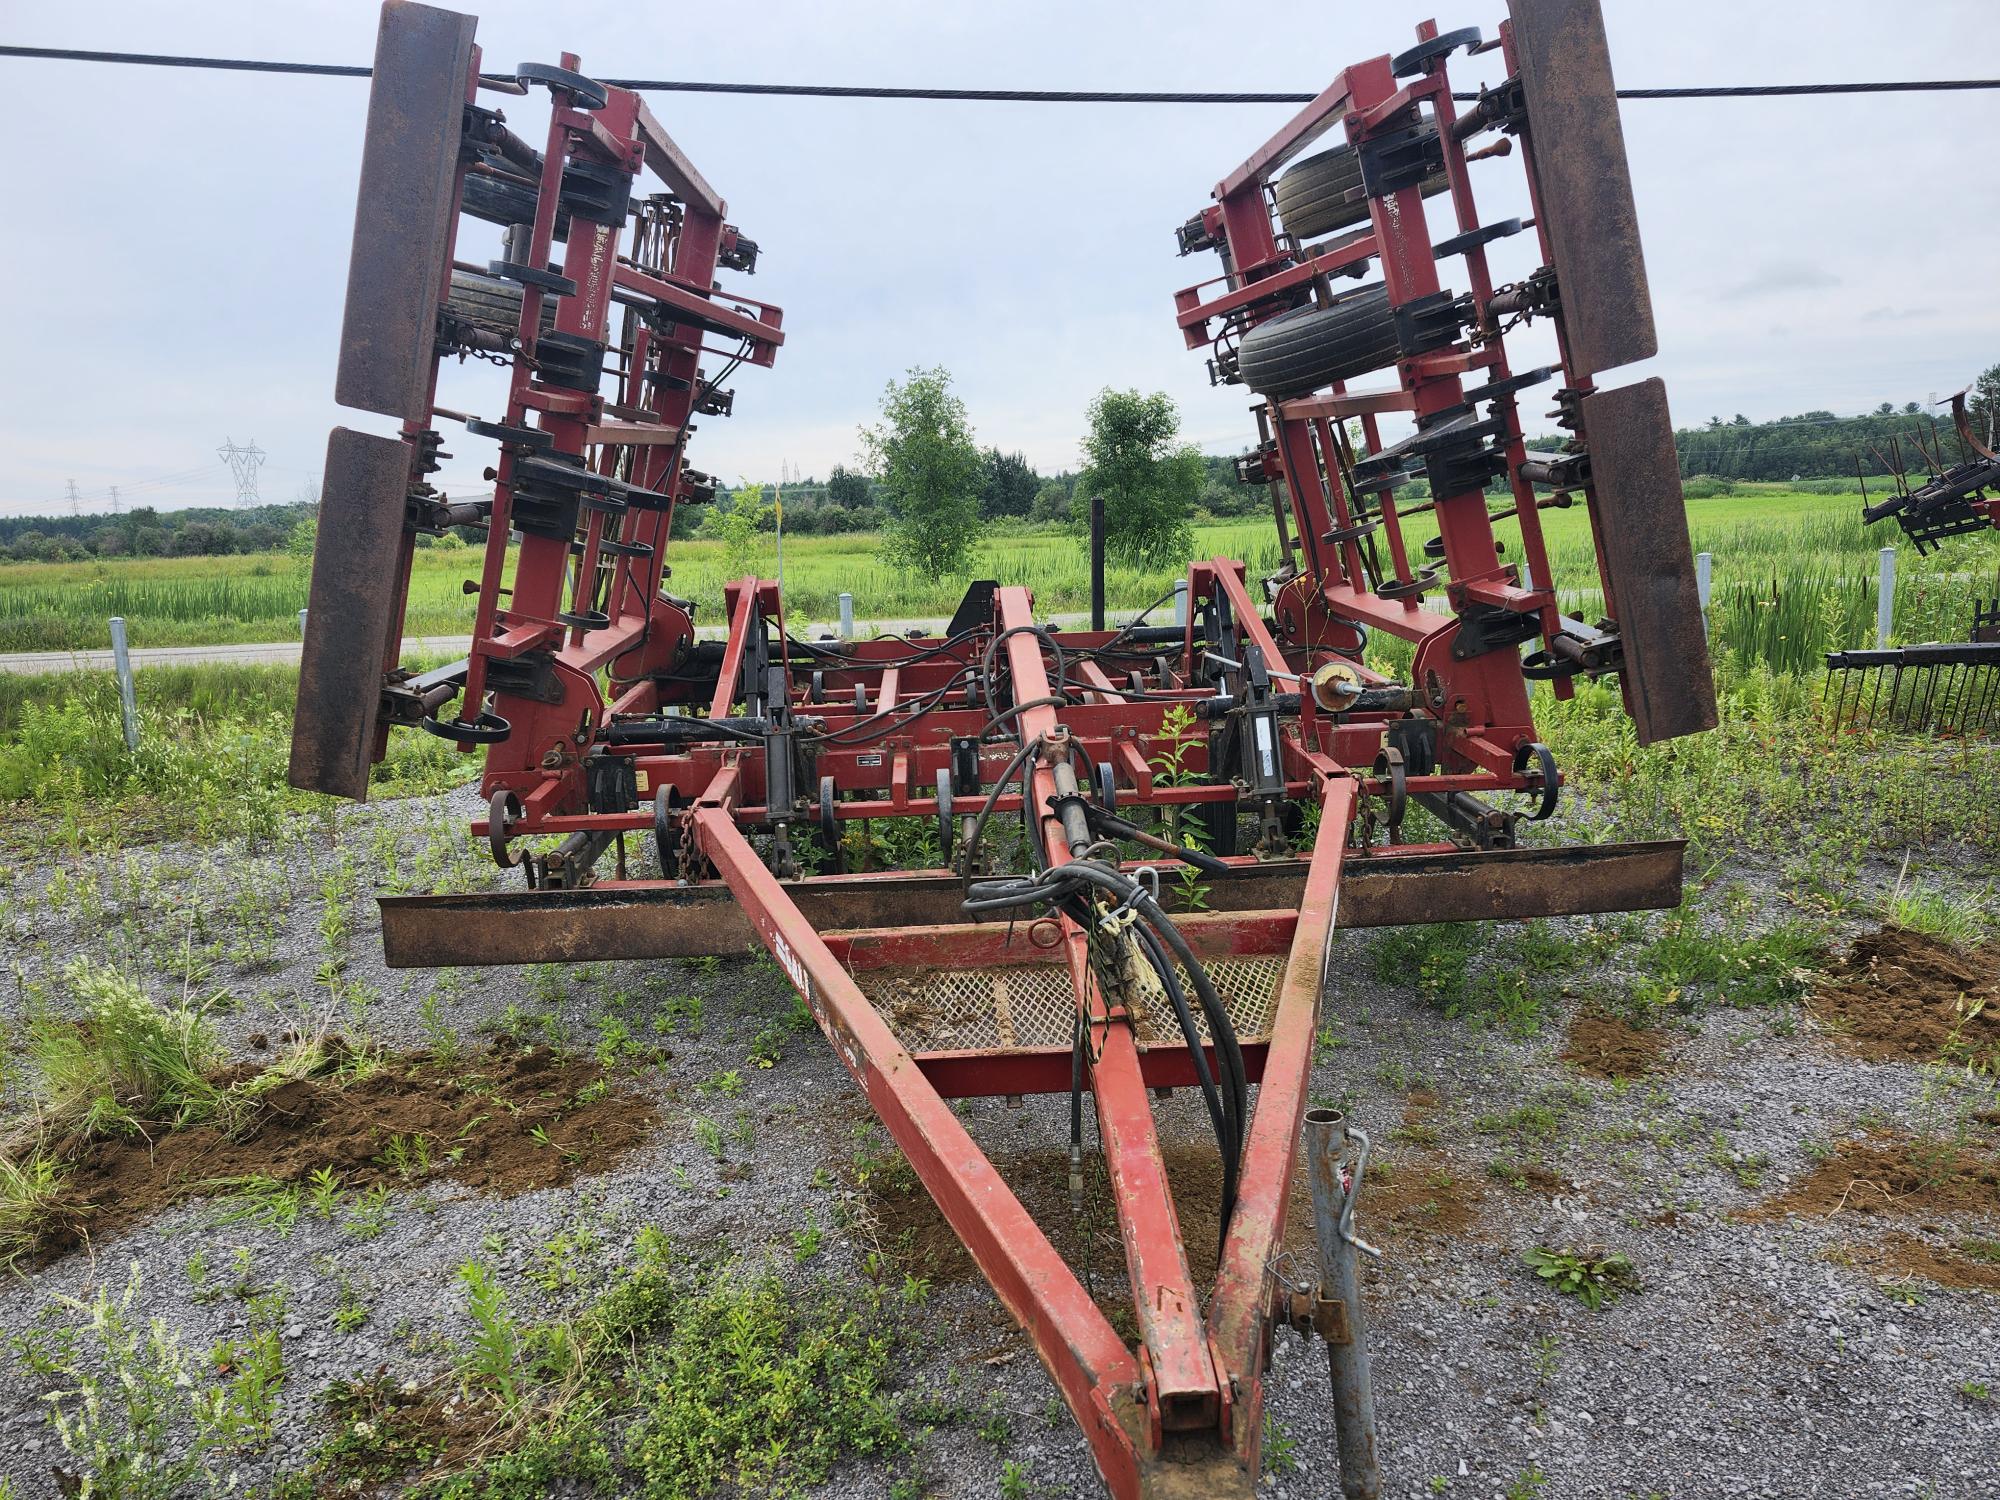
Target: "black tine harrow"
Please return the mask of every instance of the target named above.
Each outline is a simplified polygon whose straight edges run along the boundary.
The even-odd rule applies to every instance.
[[[1937,643],[1896,648],[1832,652],[1827,655],[1828,674],[1823,699],[1830,701],[1829,722],[1836,729],[1890,728],[1905,733],[1964,737],[2000,731],[2000,623],[2000,606],[1991,613],[1980,610],[1975,634],[1989,630],[1993,638],[1960,643]]]

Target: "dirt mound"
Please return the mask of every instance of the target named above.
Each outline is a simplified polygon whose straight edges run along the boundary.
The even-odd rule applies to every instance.
[[[1945,1054],[1968,1059],[2000,1055],[2000,953],[1991,944],[1967,953],[1932,938],[1894,925],[1856,939],[1847,956],[1813,997],[1812,1009],[1834,1032],[1842,1047],[1864,1058],[1928,1061]]]
[[[1843,1142],[1799,1181],[1744,1212],[1743,1217],[1760,1220],[1842,1214],[1929,1221],[1939,1217],[1977,1217],[1989,1223],[2000,1217],[2000,1155],[1980,1144],[1915,1138],[1882,1129]]]
[[[231,1183],[258,1177],[281,1185],[302,1184],[318,1169],[331,1168],[344,1191],[446,1178],[506,1196],[558,1184],[582,1173],[602,1171],[645,1138],[658,1118],[653,1103],[611,1084],[598,1064],[587,1057],[563,1058],[544,1048],[497,1047],[489,1053],[446,1063],[425,1052],[387,1058],[358,1075],[287,1080],[259,1096],[249,1119],[232,1133],[205,1124],[143,1138],[96,1140],[74,1145],[64,1192],[42,1236],[41,1255],[50,1256],[128,1226],[177,1199],[229,1192]],[[256,1070],[229,1069],[229,1081],[242,1081]]]
[[[1637,1028],[1620,1018],[1601,1011],[1584,1010],[1573,1019],[1561,1059],[1583,1071],[1609,1078],[1636,1078],[1659,1069],[1668,1049],[1668,1038],[1664,1033]]]

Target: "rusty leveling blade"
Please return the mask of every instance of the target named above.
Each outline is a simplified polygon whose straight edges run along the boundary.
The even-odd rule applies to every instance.
[[[1570,376],[1574,379],[1652,357],[1659,350],[1604,22],[1598,0],[1509,0],[1532,136],[1532,157],[1560,294]]]
[[[1583,425],[1589,448],[1605,562],[1622,645],[1624,695],[1641,745],[1716,727],[1716,702],[1676,456],[1662,380],[1652,378],[1627,387],[1592,393],[1581,402]]]
[[[393,0],[384,6],[374,63],[335,392],[339,404],[424,424],[428,419],[438,305],[453,215],[464,106],[470,82],[475,21],[471,16]]]
[[[288,779],[294,787],[365,801],[376,736],[385,662],[400,642],[398,549],[402,545],[411,461],[411,447],[403,441],[336,427],[330,436],[300,673]]]

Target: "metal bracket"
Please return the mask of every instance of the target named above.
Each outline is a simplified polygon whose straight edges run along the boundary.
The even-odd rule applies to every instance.
[[[1539,616],[1533,613],[1522,613],[1492,605],[1472,604],[1459,613],[1459,628],[1452,643],[1451,654],[1456,660],[1466,660],[1494,650],[1514,647],[1539,635],[1542,627]]]
[[[1219,248],[1223,241],[1208,227],[1205,214],[1197,214],[1175,230],[1178,255],[1184,256],[1201,251]]]
[[[1443,147],[1436,131],[1415,123],[1382,131],[1356,144],[1364,194],[1371,198],[1384,197],[1403,189],[1417,187],[1444,168]]]
[[[1411,358],[1451,345],[1459,340],[1465,326],[1477,318],[1476,302],[1470,294],[1454,297],[1449,291],[1439,291],[1399,305],[1393,311],[1398,347],[1404,357]]]

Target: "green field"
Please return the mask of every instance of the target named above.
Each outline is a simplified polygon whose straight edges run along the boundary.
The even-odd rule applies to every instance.
[[[1872,644],[1877,550],[1898,533],[1860,525],[1857,498],[1744,485],[1738,494],[1688,502],[1694,544],[1714,555],[1713,637],[1743,663],[1806,671],[1824,649]],[[137,647],[292,640],[308,589],[304,569],[283,554],[0,565],[0,652],[104,647],[107,617],[122,614]],[[880,562],[873,535],[790,538],[785,545],[784,585],[795,619],[831,620],[839,591],[851,591],[863,619],[948,616],[966,581],[904,572]],[[1963,639],[1972,596],[1985,593],[2000,564],[2000,533],[1956,539],[1941,555],[1922,560],[1900,548],[1896,631],[1903,640]],[[983,542],[972,575],[1033,587],[1039,608],[1054,614],[1088,607],[1086,551],[1066,531],[1015,531]],[[411,635],[467,633],[473,612],[461,584],[478,573],[477,549],[442,545],[418,552],[407,625]],[[1595,581],[1584,512],[1577,508],[1543,512],[1556,580],[1568,611],[1594,619]],[[697,601],[701,621],[718,620],[726,568],[720,541],[674,542],[669,590]],[[1240,521],[1197,527],[1196,555],[1236,557],[1260,574],[1277,566],[1277,545],[1268,522]],[[1136,610],[1166,592],[1178,570],[1113,569],[1106,583],[1113,610]],[[1509,559],[1520,556],[1514,522],[1500,525]],[[1410,529],[1413,550],[1430,533],[1422,516]],[[768,575],[776,562],[768,544],[757,566]]]

